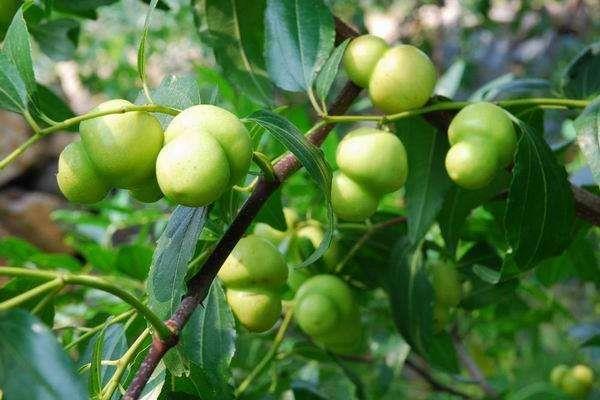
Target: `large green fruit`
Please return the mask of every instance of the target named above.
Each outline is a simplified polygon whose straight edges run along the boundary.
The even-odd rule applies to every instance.
[[[497,172],[499,167],[497,153],[491,142],[487,139],[477,137],[473,137],[459,142],[451,147],[446,155],[445,164],[447,172],[451,179],[458,185],[467,189],[478,189],[487,186],[491,181]]]
[[[7,30],[11,23],[13,18],[22,2],[22,0],[0,0],[0,41],[2,41],[5,35]]]
[[[173,119],[165,131],[165,142],[167,143],[183,133],[193,132],[197,135],[203,135],[207,133],[219,143],[228,161],[230,170],[230,177],[229,186],[236,184],[245,177],[249,168],[252,156],[252,146],[248,132],[237,116],[226,110],[212,105],[203,104],[187,108]]]
[[[594,374],[590,368],[584,365],[576,365],[567,372],[564,375],[561,381],[561,388],[566,394],[575,398],[583,398],[588,395],[593,385]]]
[[[462,286],[459,277],[459,275],[454,265],[447,263],[437,263],[432,266],[432,276],[433,286],[437,302],[446,306],[453,307],[457,306],[460,302],[462,295]]]
[[[372,35],[363,35],[354,39],[348,44],[343,57],[343,64],[346,72],[350,80],[360,87],[365,88],[369,87],[369,81],[374,67],[389,47],[387,43],[382,38]]]
[[[409,45],[398,45],[386,51],[373,69],[369,83],[369,94],[374,105],[379,108],[387,114],[391,114],[418,108],[426,104],[433,93],[437,78],[435,68],[428,56],[416,47]]]
[[[119,188],[135,188],[150,179],[154,173],[156,158],[163,143],[163,133],[160,123],[151,113],[136,111],[119,114],[111,114],[84,121],[80,125],[80,129],[83,146],[97,171],[110,184]],[[124,100],[110,100],[99,105],[92,112],[112,110],[133,105],[129,102]]]
[[[569,369],[567,365],[562,364],[556,366],[551,370],[550,377],[551,383],[556,387],[561,387],[562,381],[566,374],[568,373]]]
[[[379,200],[376,196],[357,183],[340,171],[336,171],[333,175],[331,197],[332,204],[335,214],[340,218],[349,221],[362,221],[374,214],[377,209]]]
[[[359,128],[347,134],[339,144],[337,149],[336,160],[340,170],[347,176],[374,194],[380,194],[393,192],[399,189],[405,183],[408,171],[406,151],[401,141],[393,134],[382,130],[371,128]]]
[[[352,291],[344,281],[333,275],[317,275],[306,280],[298,290],[295,297],[295,317],[302,330],[312,337],[317,343],[334,352],[342,354],[350,354],[359,351],[362,345],[362,327],[358,310]]]
[[[517,139],[513,124],[505,111],[501,108],[491,103],[485,102],[479,102],[467,106],[460,111],[453,119],[448,129],[448,133],[450,144],[453,145],[473,137],[478,137],[490,140],[497,155],[499,163],[499,167],[506,167],[512,160],[516,149]]]
[[[156,164],[156,174],[159,186],[165,195],[176,203],[194,207],[205,206],[217,200],[226,190],[245,176],[250,165],[252,150],[249,134],[239,119],[228,111],[211,105],[198,105],[186,109],[172,120],[165,132],[166,144],[159,154]]]
[[[280,293],[284,287],[288,274],[288,269],[284,259],[275,246],[267,240],[255,235],[250,235],[240,240],[221,268],[218,274],[226,289],[227,299],[234,314],[247,329],[258,332],[268,330],[275,324],[281,312],[281,302]]]
[[[109,187],[96,171],[82,145],[81,141],[75,141],[66,146],[59,156],[58,165],[57,182],[61,191],[68,200],[72,202],[87,204],[95,203],[103,199],[109,191]]]

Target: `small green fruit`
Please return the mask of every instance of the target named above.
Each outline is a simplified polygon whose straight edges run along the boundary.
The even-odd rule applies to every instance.
[[[57,181],[60,189],[64,196],[70,201],[75,203],[90,204],[95,203],[103,199],[109,191],[109,187],[97,173],[82,145],[81,141],[75,141],[66,146],[59,156],[58,165]]]
[[[146,112],[137,111],[118,114],[111,114],[84,121],[80,125],[80,129],[83,146],[96,170],[110,184],[116,187],[129,189],[134,188],[144,183],[153,175],[155,167],[155,161],[163,143],[163,133],[160,123],[154,116]],[[110,100],[99,105],[91,112],[113,110],[133,104],[124,100]]]
[[[316,275],[305,281],[298,290],[295,297],[295,317],[302,330],[312,337],[315,341],[331,351],[342,354],[351,354],[360,350],[362,343],[362,327],[358,310],[352,291],[344,281],[333,275]]]
[[[491,103],[485,102],[479,102],[467,106],[460,111],[453,119],[448,129],[448,133],[450,144],[453,145],[476,136],[482,138],[489,139],[493,145],[494,150],[497,154],[499,167],[505,167],[512,161],[517,143],[517,139],[513,124],[505,111],[501,108]]]
[[[474,137],[457,143],[451,147],[446,156],[445,163],[447,172],[451,179],[458,185],[467,189],[478,189],[487,186],[491,181],[495,175],[498,169],[498,162],[497,153],[489,140]]]
[[[566,394],[575,398],[585,398],[589,393],[592,388],[594,376],[592,370],[588,367],[584,365],[576,365],[567,372],[564,375],[561,381],[561,388]]]
[[[562,381],[565,375],[568,373],[569,369],[567,365],[561,364],[562,365],[558,365],[553,368],[550,374],[550,379],[552,384],[556,387],[560,388],[561,386]]]
[[[336,171],[333,176],[332,184],[331,199],[333,208],[336,215],[342,219],[349,221],[362,221],[374,214],[378,206],[378,198],[376,197],[363,187],[348,177],[340,171]]]
[[[350,80],[360,87],[365,88],[369,87],[369,81],[374,67],[389,47],[387,43],[382,39],[373,35],[363,35],[354,39],[348,44],[343,57],[343,65]]]
[[[438,263],[433,265],[432,274],[433,287],[434,289],[437,302],[446,306],[455,307],[460,303],[462,295],[462,288],[458,273],[454,265],[447,263]]]
[[[250,235],[240,240],[221,268],[218,274],[226,289],[226,295],[229,305],[241,324],[251,331],[259,332],[268,330],[275,324],[281,313],[281,299],[280,295],[285,285],[288,275],[288,269],[284,259],[275,246],[267,240],[255,235]]]
[[[379,108],[387,114],[393,114],[421,107],[426,104],[433,93],[437,78],[435,68],[428,56],[416,47],[409,45],[398,45],[388,50],[377,63],[373,69],[369,83],[369,94],[374,105]]]
[[[337,147],[336,161],[340,169],[344,174],[370,191],[374,194],[381,194],[393,192],[402,187],[406,180],[408,169],[406,151],[401,141],[394,135],[388,132],[372,128],[359,128],[347,134]]]

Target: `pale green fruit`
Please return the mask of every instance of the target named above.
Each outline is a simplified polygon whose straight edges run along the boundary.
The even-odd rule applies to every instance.
[[[567,372],[564,375],[561,381],[561,389],[567,394],[575,398],[585,398],[589,393],[593,384],[594,375],[592,370],[588,367],[584,365],[576,365]]]
[[[298,290],[295,297],[295,317],[300,327],[318,343],[330,350],[342,354],[348,354],[358,351],[362,343],[362,328],[358,311],[358,306],[355,301],[352,291],[344,281],[333,275],[317,275],[306,280]]]
[[[348,45],[344,53],[342,62],[346,72],[351,81],[363,88],[369,87],[369,80],[375,66],[384,53],[388,50],[389,46],[382,38],[372,35],[362,35],[352,40]]]
[[[333,175],[331,197],[332,204],[335,214],[340,218],[349,221],[362,221],[374,214],[377,210],[379,199],[370,192],[340,171],[336,171]]]
[[[571,374],[580,382],[586,386],[591,387],[593,383],[594,377],[594,373],[591,368],[585,365],[579,364],[574,366],[571,370]]]
[[[160,123],[151,113],[136,111],[119,114],[111,114],[81,122],[80,129],[83,146],[97,171],[109,183],[116,187],[129,189],[140,185],[152,176],[155,166],[155,161],[163,143],[163,133]],[[113,110],[133,104],[124,100],[110,100],[99,105],[91,112]]]
[[[245,177],[249,168],[252,156],[252,146],[248,132],[237,116],[226,110],[212,105],[202,104],[185,109],[171,121],[165,132],[165,142],[168,143],[181,134],[193,133],[197,135],[210,134],[220,145],[227,159],[230,170],[230,179],[228,185],[232,186]]]
[[[66,146],[59,156],[58,165],[57,181],[60,189],[64,196],[71,202],[87,204],[95,203],[103,199],[107,194],[110,188],[98,174],[94,168],[82,145],[81,141],[75,141]]]
[[[478,189],[487,186],[491,181],[495,175],[498,169],[498,162],[497,153],[494,148],[492,143],[484,139],[474,138],[467,140],[461,141],[451,147],[446,156],[445,163],[447,172],[451,179],[458,185],[466,189]]]
[[[374,105],[387,114],[391,114],[413,109],[419,108],[426,104],[433,93],[437,79],[435,68],[428,56],[416,47],[409,45],[398,45],[388,50],[381,58],[373,70],[369,83],[369,94]]]
[[[550,374],[550,379],[552,384],[557,387],[561,387],[561,384],[564,377],[568,372],[569,370],[568,366],[561,364],[562,365],[558,365],[553,368]]]
[[[241,239],[228,257],[218,273],[219,278],[227,288],[234,288],[257,287],[276,289],[284,285],[287,279],[288,269],[284,259],[275,246],[267,240],[255,235],[250,235]]]
[[[462,288],[458,273],[454,265],[447,263],[437,263],[432,266],[433,287],[434,289],[437,302],[447,306],[454,307],[459,304],[462,296]]]
[[[234,314],[243,326],[253,332],[263,332],[271,328],[276,322],[281,314],[282,309],[281,300],[278,295],[267,290],[259,289],[246,290],[228,289],[226,292],[226,298]]]
[[[137,187],[130,190],[132,197],[141,202],[146,203],[153,203],[159,200],[164,196],[160,188],[154,174],[148,181],[141,185]]]
[[[393,192],[401,188],[406,180],[408,169],[406,151],[401,141],[394,135],[388,132],[372,128],[359,128],[347,134],[339,144],[337,149],[336,160],[340,170],[347,176],[374,194],[381,194]]]
[[[452,145],[476,136],[490,140],[494,145],[494,149],[498,155],[499,167],[505,167],[512,161],[517,144],[517,139],[515,130],[512,122],[505,111],[501,108],[491,103],[485,102],[479,102],[467,106],[460,111],[453,119],[448,129],[449,140]]]
[[[230,170],[227,158],[220,144],[210,135],[206,134],[202,135],[192,131],[179,135],[164,146],[160,152],[156,161],[156,177],[160,188],[166,197],[178,204],[194,207],[205,206],[214,202],[228,189],[230,180]]]

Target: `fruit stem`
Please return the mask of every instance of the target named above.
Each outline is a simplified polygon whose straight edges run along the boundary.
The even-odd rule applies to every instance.
[[[31,126],[35,133],[8,155],[0,161],[0,171],[11,163],[26,150],[45,136],[52,133],[63,130],[69,127],[77,124],[83,121],[111,114],[120,114],[128,112],[137,111],[156,112],[176,116],[181,110],[165,106],[150,104],[148,105],[137,105],[125,106],[110,110],[91,112],[67,119],[61,122],[57,123],[45,128],[41,129],[29,114],[24,115],[25,119]]]
[[[33,270],[24,268],[10,267],[0,267],[0,275],[50,280],[47,284],[41,285],[22,294],[0,304],[0,311],[8,309],[19,304],[23,301],[45,292],[56,288],[61,285],[70,284],[86,286],[101,290],[114,295],[126,302],[136,309],[152,326],[161,339],[167,339],[171,337],[172,333],[166,324],[148,307],[134,295],[107,281],[98,277],[86,275],[65,274],[57,272]]]
[[[277,333],[269,350],[261,360],[249,374],[241,383],[235,391],[235,398],[239,397],[265,369],[276,355],[277,351],[281,344],[290,325],[293,314],[293,307],[290,307],[286,313]]]
[[[405,111],[398,113],[386,115],[355,115],[333,116],[323,116],[323,120],[328,124],[337,123],[348,123],[362,121],[392,122],[402,119],[434,112],[452,110],[459,110],[475,102],[465,101],[445,101],[418,109]],[[496,101],[492,103],[504,108],[518,106],[560,107],[573,108],[584,108],[591,102],[587,100],[551,98],[528,98],[526,99],[519,99]]]

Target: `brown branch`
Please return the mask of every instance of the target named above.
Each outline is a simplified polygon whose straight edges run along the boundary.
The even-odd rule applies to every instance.
[[[431,372],[425,368],[424,368],[408,357],[405,361],[405,365],[407,366],[416,373],[429,383],[432,388],[436,391],[441,392],[446,392],[460,397],[466,399],[471,399],[472,397],[466,393],[445,384],[441,382],[431,374]]]
[[[178,308],[168,322],[175,332],[180,332],[196,308],[206,297],[210,285],[224,261],[242,236],[268,198],[280,185],[287,178],[300,168],[300,164],[297,158],[291,154],[287,154],[274,165],[274,172],[279,180],[268,182],[260,177],[255,189],[247,200],[234,220],[200,270],[189,282],[187,292]],[[167,351],[177,343],[178,338],[175,334],[171,341],[161,341],[155,338],[150,350],[124,396],[124,400],[137,400],[154,370]],[[345,113],[352,103],[358,96],[361,89],[349,81],[343,89],[341,93],[333,103],[329,110],[329,115],[337,115]],[[308,140],[319,147],[333,128],[333,124],[327,124],[308,135]],[[342,31],[337,30],[338,38],[347,37],[348,32],[356,33],[350,29]],[[336,27],[341,26],[342,22],[336,19]]]

